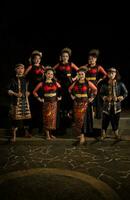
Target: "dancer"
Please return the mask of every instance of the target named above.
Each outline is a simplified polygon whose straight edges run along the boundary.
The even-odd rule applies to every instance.
[[[100,94],[103,100],[103,107],[102,126],[102,131],[101,140],[105,139],[106,137],[106,132],[110,121],[111,123],[113,132],[114,132],[116,138],[119,139],[120,139],[119,129],[119,125],[121,109],[121,102],[127,97],[128,93],[128,92],[124,83],[120,81],[120,76],[118,70],[115,68],[110,68],[108,71],[108,78],[106,79],[101,87]]]
[[[42,102],[43,120],[43,128],[45,132],[47,141],[55,138],[52,133],[53,132],[51,131],[56,129],[57,110],[57,101],[61,100],[61,87],[59,83],[55,80],[54,75],[54,69],[50,67],[46,67],[45,72],[45,78],[42,82],[37,85],[33,92],[34,97],[40,102]],[[43,96],[41,97],[39,97],[38,92],[41,88],[43,92]]]
[[[10,108],[9,117],[10,115],[12,129],[13,135],[12,142],[15,142],[16,140],[16,133],[19,127],[20,129],[22,125],[23,127],[24,125],[25,132],[25,136],[27,137],[31,137],[31,135],[28,131],[30,123],[31,115],[29,103],[28,98],[30,93],[28,91],[28,83],[25,78],[24,75],[25,68],[23,64],[17,64],[15,67],[16,76],[13,79],[12,78],[8,87],[8,93],[11,98]]]
[[[40,102],[36,101],[35,97],[34,99],[33,91],[37,84],[43,81],[44,75],[44,67],[41,63],[42,56],[42,52],[38,51],[39,50],[34,50],[31,55],[29,60],[30,62],[30,64],[25,71],[25,76],[26,78],[29,82],[29,87],[30,95],[29,99],[30,105],[32,116],[32,123],[31,129],[38,128],[39,132],[42,132],[42,114],[41,110],[42,106]],[[39,95],[41,95],[40,93]]]
[[[69,92],[71,96],[71,97],[74,101],[73,111],[74,113],[74,117],[75,127],[77,131],[76,131],[79,136],[79,143],[82,144],[85,142],[85,135],[83,131],[82,133],[82,128],[84,123],[86,123],[85,118],[85,116],[87,112],[88,104],[92,102],[93,102],[94,99],[97,93],[97,89],[95,85],[90,81],[87,81],[86,78],[86,71],[84,68],[80,68],[77,74],[78,78],[69,88]],[[91,95],[88,96],[88,93],[91,88]]]

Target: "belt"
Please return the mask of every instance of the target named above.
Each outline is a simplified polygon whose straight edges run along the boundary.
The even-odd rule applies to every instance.
[[[96,77],[86,77],[87,80],[96,80]]]
[[[84,97],[88,97],[88,95],[86,94],[76,94],[76,97],[80,98]]]
[[[52,97],[56,96],[56,93],[45,93],[44,96],[47,97]]]

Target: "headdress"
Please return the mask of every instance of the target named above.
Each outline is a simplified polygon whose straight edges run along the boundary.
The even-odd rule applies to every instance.
[[[48,73],[46,72],[50,70],[54,72],[52,73],[55,73],[55,70],[50,66],[46,66],[45,69],[45,73]]]
[[[26,67],[21,63],[19,63],[15,65],[15,69],[19,67],[20,66],[22,66],[24,68]]]
[[[34,55],[39,55],[42,59],[42,52],[38,51],[39,50],[34,50],[31,55],[32,58]]]
[[[116,69],[112,67],[113,68],[109,68],[108,71],[109,72],[117,72],[117,70]]]
[[[88,54],[90,56],[94,56],[92,57],[98,58],[99,54],[100,53],[98,49],[94,49],[90,50]]]
[[[72,54],[72,50],[70,48],[66,47],[67,48],[63,48],[61,51],[61,54],[66,53],[70,54],[69,55],[69,58]]]

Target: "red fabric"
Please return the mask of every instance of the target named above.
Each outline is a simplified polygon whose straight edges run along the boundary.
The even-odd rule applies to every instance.
[[[84,83],[81,88],[80,86],[76,84],[73,89],[74,89],[75,92],[83,92],[83,93],[87,92],[87,88],[88,89],[86,85]]]
[[[88,71],[90,72],[88,73],[95,74],[97,73],[97,69],[92,69]]]
[[[56,85],[44,85],[43,88],[44,91],[47,92],[52,91],[56,91],[57,87]]]
[[[42,69],[36,69],[35,68],[34,73],[38,75],[39,74],[43,74],[44,72],[44,70]]]
[[[81,88],[82,92],[86,92],[87,90],[87,86],[84,86]]]
[[[62,66],[63,65],[59,66],[59,70],[61,71],[65,71],[64,70],[68,72],[71,71],[71,66],[69,65],[64,65]]]

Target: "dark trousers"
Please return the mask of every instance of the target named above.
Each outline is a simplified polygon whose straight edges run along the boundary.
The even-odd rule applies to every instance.
[[[118,129],[119,125],[120,113],[114,114],[112,111],[109,115],[104,113],[103,112],[102,121],[102,129],[106,131],[109,125],[110,122],[111,124],[113,132],[114,131],[116,131]]]

